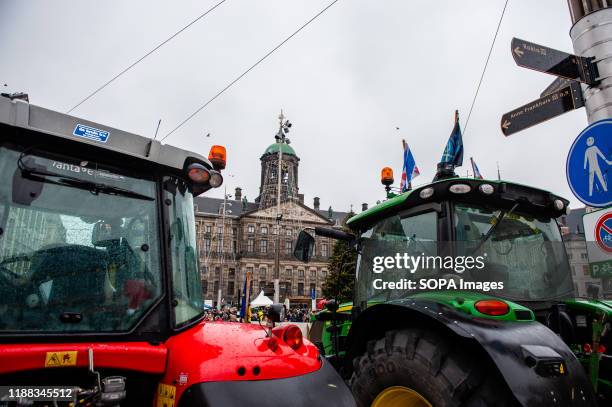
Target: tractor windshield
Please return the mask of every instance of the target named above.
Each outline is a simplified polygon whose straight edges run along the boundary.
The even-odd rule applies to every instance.
[[[503,296],[520,301],[536,301],[558,298],[571,294],[573,287],[571,272],[559,228],[555,220],[550,218],[536,218],[524,213],[515,213],[510,210],[505,211],[471,205],[455,204],[453,221],[455,233],[457,256],[483,256],[485,267],[481,270],[473,271],[470,277],[475,280],[492,280],[504,282]]]
[[[63,155],[54,155],[3,145],[0,149],[0,333],[13,331],[46,332],[112,332],[129,330],[162,295],[156,182],[152,180],[130,176],[98,164]]]
[[[418,292],[436,290],[456,290],[477,291],[518,301],[536,301],[560,298],[571,293],[573,289],[571,274],[558,227],[553,218],[537,219],[510,210],[503,211],[470,205],[456,204],[451,216],[443,216],[443,212],[431,210],[405,216],[400,213],[381,220],[361,235],[357,272],[356,299],[358,304],[368,301],[385,301],[407,297]],[[451,242],[440,241],[438,233],[447,233],[451,229],[454,236]]]

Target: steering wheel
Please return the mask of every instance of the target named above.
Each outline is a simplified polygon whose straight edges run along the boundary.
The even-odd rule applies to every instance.
[[[30,262],[32,258],[28,255],[24,254],[19,255],[6,258],[0,262],[0,275],[3,275],[5,279],[11,282],[13,285],[18,286],[16,279],[17,280],[23,279],[23,276],[20,275],[6,267],[6,264],[14,263],[19,262]]]
[[[21,277],[16,273],[7,268],[2,264],[0,264],[0,276],[4,277],[7,281],[11,281],[11,282]]]
[[[0,306],[5,305],[10,306],[17,302],[22,297],[21,292],[23,290],[23,286],[18,283],[20,276],[11,270],[7,268],[2,264],[0,264]]]

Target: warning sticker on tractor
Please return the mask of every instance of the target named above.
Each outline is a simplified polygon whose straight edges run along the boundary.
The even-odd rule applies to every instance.
[[[80,124],[77,124],[73,132],[74,136],[85,138],[99,142],[106,143],[109,137],[110,133],[107,131]]]
[[[157,400],[157,407],[174,407],[175,401],[176,387],[171,385],[167,385],[162,383],[160,383],[158,387]]]
[[[77,351],[60,351],[56,352],[47,352],[45,360],[45,368],[60,367],[75,366],[77,362]]]

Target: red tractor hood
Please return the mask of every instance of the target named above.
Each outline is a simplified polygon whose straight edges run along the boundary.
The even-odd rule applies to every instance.
[[[262,327],[252,324],[221,322],[203,322],[169,339],[166,343],[168,350],[168,367],[163,382],[176,384],[187,387],[192,383],[215,381],[266,380],[298,376],[318,370],[322,364],[317,347],[305,339],[302,346],[295,350],[276,336],[268,337]]]
[[[270,337],[262,327],[252,324],[217,322],[201,322],[183,331],[177,333],[161,345],[142,342],[112,342],[48,343],[0,344],[0,374],[11,374],[23,371],[40,370],[59,375],[64,368],[83,369],[88,368],[88,352],[93,350],[95,368],[110,368],[162,375],[157,397],[169,391],[173,400],[179,400],[183,392],[191,386],[198,383],[228,381],[254,381],[289,378],[306,375],[321,370],[322,362],[318,349],[310,342],[304,339],[302,345],[295,350],[282,340],[286,327],[278,327]]]

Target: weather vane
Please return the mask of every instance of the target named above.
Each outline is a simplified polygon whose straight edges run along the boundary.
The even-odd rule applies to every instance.
[[[279,130],[275,136],[277,142],[282,143],[290,144],[290,139],[286,138],[286,134],[289,133],[290,129],[292,125],[286,118],[283,113],[282,108],[278,117],[279,121]]]

